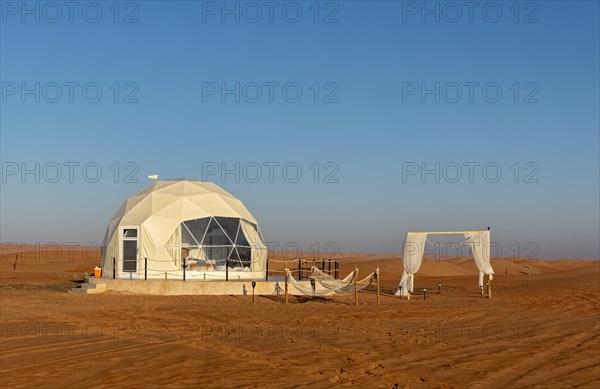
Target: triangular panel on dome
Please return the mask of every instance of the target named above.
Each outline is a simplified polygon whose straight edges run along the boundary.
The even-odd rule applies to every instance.
[[[206,246],[216,246],[233,245],[233,242],[229,238],[215,219],[211,218],[208,228],[203,240],[202,244]]]
[[[203,239],[206,233],[207,228],[211,218],[203,218],[201,219],[187,220],[182,223],[185,227],[181,230],[186,232],[188,235],[193,236],[195,244],[202,244]],[[188,244],[192,244],[190,241]]]

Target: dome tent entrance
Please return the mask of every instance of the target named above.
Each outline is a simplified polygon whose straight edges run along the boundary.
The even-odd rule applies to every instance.
[[[464,235],[465,241],[473,255],[475,264],[479,271],[479,286],[483,288],[484,275],[488,274],[488,279],[492,281],[494,272],[490,262],[490,230],[480,230],[476,231],[433,232],[411,232],[407,233],[402,257],[403,261],[403,273],[397,290],[395,296],[406,296],[414,291],[414,276],[420,268],[428,235]]]
[[[239,200],[213,183],[184,179],[172,180],[160,180],[150,185],[127,200],[110,221],[102,245],[102,268],[104,277],[113,277],[113,260],[115,265],[114,278],[139,278],[182,279],[185,265],[186,279],[213,280],[224,280],[227,276],[231,279],[265,279],[266,273],[267,249],[256,220]]]

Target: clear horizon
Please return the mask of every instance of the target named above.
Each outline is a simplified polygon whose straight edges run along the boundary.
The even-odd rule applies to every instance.
[[[460,2],[356,1],[261,3],[263,2],[160,1],[78,2],[72,10],[60,3],[0,1],[0,210],[0,241],[7,243],[100,243],[109,221],[126,199],[153,182],[146,176],[158,173],[162,179],[185,177],[213,182],[243,201],[259,223],[266,241],[289,247],[297,243],[304,252],[327,251],[399,254],[407,231],[490,229],[503,257],[600,258],[600,51],[599,2],[584,1],[480,2],[472,9]],[[431,240],[446,243],[453,239],[440,237]]]

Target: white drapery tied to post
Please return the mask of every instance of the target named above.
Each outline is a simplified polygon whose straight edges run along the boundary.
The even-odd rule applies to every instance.
[[[417,273],[421,265],[423,255],[425,248],[425,243],[428,235],[423,233],[409,233],[407,235],[403,252],[403,265],[404,269],[398,290],[395,295],[407,296],[409,292],[413,292],[414,286],[414,274]]]
[[[491,266],[490,259],[490,231],[477,231],[479,232],[464,233],[465,240],[470,249],[473,254],[475,264],[479,270],[479,286],[483,288],[484,282],[484,275],[488,275],[489,279],[492,280],[494,272]]]
[[[414,290],[414,276],[420,268],[423,256],[427,238],[429,234],[463,234],[466,242],[473,254],[475,264],[479,271],[479,286],[483,288],[484,280],[484,275],[488,274],[489,280],[492,280],[494,272],[490,262],[490,230],[485,231],[447,232],[421,232],[417,233],[409,232],[406,237],[403,254],[403,264],[404,270],[397,290],[395,296],[406,296]]]

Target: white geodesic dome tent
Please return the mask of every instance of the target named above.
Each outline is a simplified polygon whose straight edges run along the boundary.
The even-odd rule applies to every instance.
[[[110,221],[102,245],[102,277],[181,279],[185,270],[186,279],[210,280],[239,279],[264,279],[266,275],[267,250],[256,220],[240,200],[212,183],[186,179],[157,181],[131,197],[125,202]]]

